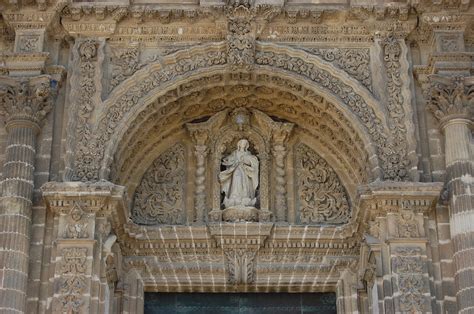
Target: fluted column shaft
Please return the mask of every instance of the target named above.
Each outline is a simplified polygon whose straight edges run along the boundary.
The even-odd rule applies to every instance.
[[[470,151],[470,132],[469,127],[470,121],[462,118],[454,118],[444,124],[447,183],[449,194],[450,220],[451,234],[454,246],[455,281],[457,289],[457,300],[459,313],[474,313],[474,196],[473,192],[474,186],[474,176],[472,154]]]
[[[4,178],[2,186],[2,196],[0,200],[0,236],[2,244],[0,248],[0,264],[2,268],[0,272],[0,313],[13,313],[26,312],[26,296],[28,272],[29,245],[30,233],[32,198],[34,184],[33,183],[36,138],[38,127],[35,123],[26,121],[12,121],[7,126],[8,133],[5,162],[4,166]]]

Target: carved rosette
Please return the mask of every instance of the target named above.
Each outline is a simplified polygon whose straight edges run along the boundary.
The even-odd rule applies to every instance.
[[[136,223],[149,225],[156,224],[180,224],[184,223],[185,216],[184,211],[185,160],[185,149],[183,145],[178,143],[160,155],[145,173],[135,192],[132,213],[132,218]]]
[[[31,122],[38,127],[40,123],[52,109],[52,98],[54,82],[47,74],[29,79],[13,79],[5,77],[0,80],[0,115],[4,117],[7,124],[17,121]]]
[[[347,223],[351,217],[351,208],[348,195],[334,170],[313,150],[303,143],[299,143],[295,150],[296,172],[298,197],[299,201],[297,205],[299,216],[299,222],[303,224],[336,224]]]
[[[457,76],[447,77],[436,75],[429,76],[430,86],[427,95],[428,102],[427,107],[437,119],[444,122],[445,121],[455,117],[466,118],[472,117],[474,105],[474,77],[463,77]]]

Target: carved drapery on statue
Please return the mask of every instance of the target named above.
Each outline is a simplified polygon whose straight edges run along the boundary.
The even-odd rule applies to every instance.
[[[259,161],[252,153],[248,151],[249,143],[246,139],[240,139],[237,144],[237,149],[235,150],[228,156],[223,159],[222,164],[227,169],[219,173],[219,180],[221,184],[221,190],[225,195],[223,203],[226,209],[231,208],[242,208],[249,207],[254,208],[257,200],[256,197],[256,190],[258,186]]]
[[[135,192],[132,214],[132,219],[139,224],[180,224],[184,223],[185,217],[184,204],[185,166],[185,147],[180,143],[170,148],[163,153],[154,161],[152,165],[145,173]]]
[[[299,222],[305,224],[338,224],[347,223],[351,216],[351,210],[348,196],[335,171],[313,150],[305,144],[299,143],[295,149],[296,154],[295,163],[298,197],[297,205],[299,216]]]

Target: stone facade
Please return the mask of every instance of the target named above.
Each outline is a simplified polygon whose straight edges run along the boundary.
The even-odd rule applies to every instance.
[[[0,1],[0,120],[1,197],[0,202],[0,313],[141,313],[144,309],[144,292],[336,292],[338,313],[474,313],[474,151],[473,130],[474,98],[474,9],[469,1],[293,1],[263,0],[79,1]],[[226,207],[220,173],[237,167],[254,181],[251,206]],[[245,138],[245,153],[259,161],[251,173],[244,158],[231,166],[224,161]]]

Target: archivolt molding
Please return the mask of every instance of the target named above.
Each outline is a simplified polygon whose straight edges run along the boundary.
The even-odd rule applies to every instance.
[[[157,146],[167,134],[174,134],[186,120],[211,115],[217,111],[238,106],[251,107],[264,111],[271,115],[280,117],[299,125],[299,132],[315,139],[318,147],[323,146],[328,155],[333,155],[337,161],[359,183],[367,181],[367,172],[365,168],[368,157],[364,147],[366,145],[346,118],[331,104],[320,98],[320,103],[312,103],[302,100],[293,94],[266,86],[242,85],[229,85],[225,87],[215,87],[208,90],[203,90],[198,95],[192,93],[193,101],[180,101],[184,98],[168,103],[157,110],[149,110],[131,123],[136,127],[127,130],[114,158],[117,168],[113,167],[112,176],[116,182],[134,182],[134,177],[140,173],[137,168],[141,166],[146,158],[151,155]],[[283,108],[292,108],[295,112],[284,112]],[[134,139],[141,139],[137,144]],[[291,101],[283,99],[289,97]],[[176,117],[172,120],[167,118]],[[165,120],[169,124],[164,124]]]
[[[128,123],[154,99],[165,91],[174,89],[188,76],[197,75],[201,72],[208,74],[214,71],[224,71],[227,60],[223,44],[213,44],[194,48],[190,51],[180,51],[167,57],[161,62],[152,64],[139,71],[120,85],[101,106],[104,110],[98,115],[93,138],[79,140],[75,166],[74,180],[92,181],[108,177],[108,158],[114,150]],[[322,62],[319,58],[297,50],[272,44],[261,44],[257,45],[255,72],[259,73],[265,70],[292,78],[297,83],[306,82],[313,89],[339,104],[344,103],[341,109],[347,110],[347,106],[353,114],[357,116],[376,145],[378,154],[381,161],[385,179],[401,180],[405,178],[406,170],[403,162],[406,158],[406,151],[398,151],[387,129],[383,112],[369,91],[346,73],[326,62]]]

